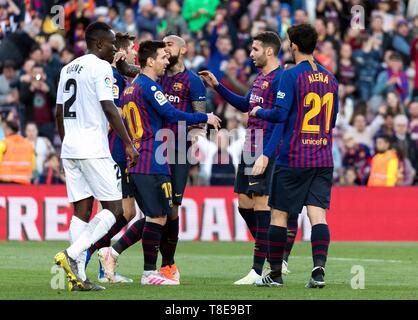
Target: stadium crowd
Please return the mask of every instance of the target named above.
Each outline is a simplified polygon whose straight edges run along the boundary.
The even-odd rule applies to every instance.
[[[197,72],[208,68],[227,87],[238,94],[245,95],[257,73],[249,57],[251,38],[261,31],[268,30],[276,31],[282,39],[281,61],[283,65],[292,61],[285,34],[290,25],[310,22],[319,33],[319,43],[314,56],[317,61],[336,75],[339,82],[340,110],[334,134],[333,154],[335,163],[334,180],[337,185],[375,185],[375,179],[369,179],[370,172],[387,174],[387,186],[418,184],[418,150],[418,1],[305,0],[291,1],[263,0],[127,0],[123,1],[101,0],[44,1],[30,0],[0,0],[0,116],[3,123],[0,133],[0,141],[16,135],[28,149],[27,156],[32,168],[31,183],[62,184],[65,178],[61,172],[59,158],[60,143],[55,124],[55,98],[61,67],[87,51],[83,31],[92,20],[105,21],[116,30],[136,36],[136,43],[150,39],[161,38],[169,34],[178,34],[187,41],[186,67]],[[203,165],[191,166],[189,184],[232,185],[244,139],[247,116],[224,102],[220,96],[209,89],[207,111],[212,111],[221,116],[224,128],[235,134],[221,133],[215,141],[200,139],[200,151],[197,156]],[[225,149],[229,155],[229,164],[218,164],[214,161]],[[0,142],[0,160],[7,160],[5,142]],[[354,5],[360,5],[363,9],[358,18],[351,13]],[[55,5],[62,5],[64,20],[58,15]],[[9,172],[1,168],[0,179],[4,181]],[[62,23],[63,29],[58,28],[57,21]]]

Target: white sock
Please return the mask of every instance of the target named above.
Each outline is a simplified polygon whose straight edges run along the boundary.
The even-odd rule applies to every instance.
[[[70,224],[69,231],[70,244],[73,244],[85,230],[87,228],[88,224],[88,223],[83,221],[77,217],[75,216],[73,216]]]
[[[90,247],[94,243],[100,239],[106,234],[116,221],[115,217],[111,211],[104,209],[96,215],[94,219],[88,224],[88,226],[75,242],[67,249],[67,253],[71,258],[76,259],[82,252]]]
[[[87,278],[85,271],[85,266],[87,255],[87,251],[85,250],[77,257],[76,262],[77,260],[78,272],[78,276],[82,279],[80,280],[85,281]]]
[[[111,247],[111,251],[113,256],[117,258],[119,255],[119,254],[115,249],[114,251],[113,247]]]

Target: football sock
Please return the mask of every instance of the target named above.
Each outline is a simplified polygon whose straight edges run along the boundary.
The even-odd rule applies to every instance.
[[[70,243],[72,244],[75,242],[88,226],[88,223],[83,221],[77,217],[73,216],[70,224],[69,231]],[[84,250],[77,258],[76,260],[78,268],[78,274],[80,278],[84,281],[86,279],[85,270],[85,265],[86,253]]]
[[[311,240],[312,250],[313,264],[315,268],[319,266],[325,268],[330,240],[330,235],[329,228],[327,224],[319,224],[312,226]]]
[[[255,240],[256,237],[256,228],[257,222],[256,218],[254,214],[254,210],[252,209],[238,208],[239,211],[242,217],[245,221],[249,230],[250,230],[251,234]]]
[[[273,278],[276,277],[281,276],[281,272],[283,259],[284,249],[286,244],[287,234],[287,228],[273,225],[270,225],[268,236],[269,240],[269,256],[271,268],[271,275]]]
[[[142,237],[142,243],[144,259],[144,271],[149,271],[156,270],[156,266],[159,248],[161,238],[161,234],[163,226],[159,224],[154,223],[145,221]]]
[[[287,225],[287,240],[283,259],[287,262],[292,249],[294,244],[298,229],[298,215],[291,215],[289,218]]]
[[[178,241],[179,227],[179,218],[173,220],[168,219],[166,224],[163,229],[160,246],[160,250],[162,257],[162,267],[174,264],[174,257]]]
[[[128,221],[126,219],[123,215],[119,215],[116,219],[115,223],[108,232],[108,233],[92,245],[88,250],[89,250],[91,255],[97,250],[104,247],[109,247],[111,242],[111,240],[123,227],[127,225]]]
[[[135,221],[126,231],[122,236],[112,247],[118,254],[120,254],[128,248],[140,240],[141,240],[143,232],[145,222],[145,218],[142,218],[142,219]]]
[[[257,223],[256,232],[255,244],[253,256],[253,265],[252,269],[254,269],[261,276],[263,265],[267,255],[268,247],[269,249],[268,242],[268,233],[270,222],[271,215],[270,211],[265,211],[262,210],[258,211],[253,211],[256,218]]]
[[[87,249],[95,242],[105,235],[115,223],[116,219],[112,212],[106,209],[105,209],[96,214],[93,220],[88,223],[88,225],[78,238],[67,250],[68,256],[75,260],[83,251]],[[92,226],[95,226],[94,230]]]

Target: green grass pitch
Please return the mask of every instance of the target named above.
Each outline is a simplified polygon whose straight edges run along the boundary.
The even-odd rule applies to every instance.
[[[418,299],[418,243],[374,243],[332,242],[330,248],[326,276],[327,286],[323,289],[305,289],[304,286],[309,277],[312,264],[310,255],[311,251],[310,242],[296,242],[289,264],[290,275],[284,276],[284,288],[258,288],[251,286],[233,286],[233,282],[246,274],[251,266],[252,243],[230,242],[179,242],[176,259],[181,275],[181,285],[177,287],[159,287],[141,286],[139,282],[142,266],[142,248],[138,243],[126,251],[119,259],[118,272],[136,280],[131,284],[105,284],[106,290],[101,292],[71,292],[51,289],[51,275],[52,260],[55,253],[67,246],[67,242],[0,242],[0,299],[142,299],[146,300],[161,299],[189,300],[194,299],[246,299],[381,299]],[[358,270],[354,266],[360,266],[364,269],[365,289],[351,289],[352,278],[357,275],[350,272]],[[96,282],[98,264],[96,254],[88,266],[88,276]]]

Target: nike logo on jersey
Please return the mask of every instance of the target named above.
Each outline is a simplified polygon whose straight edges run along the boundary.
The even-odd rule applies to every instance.
[[[258,182],[250,182],[249,185],[250,186],[256,185],[260,183]]]

